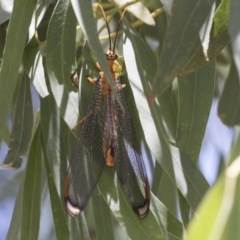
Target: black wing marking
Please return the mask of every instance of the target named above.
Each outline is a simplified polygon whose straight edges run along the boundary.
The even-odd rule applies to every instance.
[[[122,86],[119,78],[116,79],[117,83],[117,89],[120,101],[121,101],[122,107],[120,107],[116,102],[117,114],[117,123],[118,129],[117,140],[116,157],[117,173],[124,190],[126,193],[134,210],[140,218],[144,218],[147,214],[149,209],[150,197],[150,189],[148,180],[142,156],[141,149],[140,145],[137,139],[130,114],[125,100],[124,94],[122,90]]]
[[[98,180],[100,176],[105,165],[105,161],[102,148],[103,144],[104,118],[106,110],[106,104],[104,104],[105,99],[102,93],[102,79],[99,77],[95,84],[93,95],[87,110],[86,118],[83,122],[81,127],[80,134],[77,140],[76,146],[70,163],[68,175],[66,182],[65,191],[65,202],[68,212],[71,216],[75,216],[84,210],[92,193],[96,186]]]

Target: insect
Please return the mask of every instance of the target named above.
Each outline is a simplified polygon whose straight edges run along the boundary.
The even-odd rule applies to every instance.
[[[142,220],[147,214],[149,209],[150,197],[150,189],[141,151],[141,148],[136,136],[133,126],[133,122],[125,99],[123,89],[125,85],[121,83],[118,71],[121,66],[117,61],[118,56],[115,52],[115,46],[117,38],[117,34],[112,47],[108,22],[103,9],[99,6],[102,12],[105,20],[109,36],[109,49],[106,54],[106,59],[115,83],[116,90],[119,100],[116,101],[112,90],[104,73],[98,63],[99,75],[96,81],[88,76],[88,79],[94,86],[93,94],[87,109],[86,114],[81,123],[81,127],[77,141],[76,147],[69,165],[68,175],[66,179],[64,195],[66,208],[70,216],[76,216],[82,212],[86,207],[90,197],[97,184],[102,172],[105,167],[114,168],[125,193],[133,209]],[[116,33],[118,34],[119,27],[123,14],[122,13]]]

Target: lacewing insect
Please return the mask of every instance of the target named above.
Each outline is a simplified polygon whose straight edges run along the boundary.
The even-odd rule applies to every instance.
[[[111,88],[105,75],[98,64],[99,75],[96,81],[88,76],[88,80],[94,85],[94,89],[92,97],[88,106],[86,115],[81,122],[81,129],[77,141],[76,147],[69,165],[68,175],[66,179],[64,195],[66,208],[70,216],[75,216],[81,213],[86,207],[92,193],[95,188],[105,166],[115,168],[116,173],[126,195],[133,209],[142,220],[147,214],[149,209],[150,197],[150,189],[141,151],[140,143],[138,141],[134,130],[133,123],[123,92],[125,85],[121,83],[118,72],[121,66],[117,61],[118,57],[115,52],[115,45],[119,28],[124,12],[121,16],[117,29],[115,38],[112,47],[108,22],[102,7],[99,5],[104,17],[109,36],[109,49],[106,54],[106,59],[115,82],[116,90],[119,100],[116,101]]]

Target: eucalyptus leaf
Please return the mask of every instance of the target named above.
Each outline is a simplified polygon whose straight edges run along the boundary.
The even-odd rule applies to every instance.
[[[50,165],[47,158],[46,152],[45,151],[44,157],[44,161],[47,174],[48,184],[51,202],[53,216],[56,233],[56,236],[58,240],[64,240],[69,238],[69,232],[66,220],[66,216],[65,216],[63,207],[57,191],[57,189],[54,182],[53,175]]]
[[[232,0],[230,6],[230,13],[231,11],[230,20],[230,25],[229,29],[232,42],[232,48],[233,56],[236,66],[238,73],[239,79],[240,77],[240,71],[239,66],[240,62],[239,51],[240,53],[239,42],[240,42],[239,40],[240,28],[238,24],[237,23],[239,20],[239,16],[238,12],[240,8],[240,6],[239,1],[235,0]]]
[[[36,239],[38,238],[40,223],[40,216],[41,210],[40,212],[41,194],[42,189],[41,186],[41,178],[42,160],[41,137],[41,130],[40,125],[35,133],[35,134],[32,142],[28,160],[24,179],[23,192],[23,197],[21,211],[22,211],[21,228],[21,235],[20,240],[32,239]]]
[[[193,162],[197,162],[203,139],[211,107],[214,91],[215,69],[215,62],[213,61],[194,73],[191,73],[181,78],[178,78],[178,105],[178,115],[176,136],[177,140],[177,146],[183,151],[191,158]]]
[[[220,2],[220,3],[217,7],[213,20],[213,25],[211,30],[210,39],[208,50],[208,58],[210,61],[214,59],[219,55],[223,48],[227,46],[228,45],[230,41],[228,29],[230,9],[230,0],[224,0]],[[203,43],[199,43],[192,54],[192,55],[185,67],[182,69],[182,73],[188,73],[196,70],[202,67],[203,65],[208,64],[207,58],[203,57],[201,45]],[[209,27],[210,29],[210,24]]]
[[[152,95],[154,96],[162,94],[166,89],[170,87],[175,76],[181,72],[181,68],[184,67],[199,41],[199,32],[204,22],[204,20],[209,14],[212,7],[213,1],[199,0],[197,2],[193,2],[190,0],[185,0],[181,2],[175,1],[173,3],[172,10],[172,14],[171,14],[162,52],[161,53],[159,65],[159,72],[158,77],[153,79],[152,84]]]
[[[126,231],[131,238],[136,239],[165,239],[167,236],[167,234],[175,235],[176,238],[182,238],[183,233],[182,225],[178,221],[171,213],[167,211],[166,207],[153,195],[151,196],[150,211],[148,215],[145,219],[141,220],[138,217],[133,211],[123,191],[120,183],[116,179],[111,169],[105,169],[100,179],[99,184],[100,191],[109,207],[110,207],[116,219],[119,223],[122,228]],[[174,221],[176,223],[171,225]],[[113,196],[116,196],[116,200]],[[113,178],[114,180],[110,180]]]
[[[196,209],[201,200],[202,197],[208,188],[208,185],[204,177],[194,164],[190,162],[191,160],[175,147],[169,145],[166,138],[168,137],[163,121],[161,109],[161,105],[150,105],[146,98],[149,88],[147,83],[154,75],[155,71],[154,58],[151,52],[137,36],[132,31],[132,34],[128,33],[132,30],[126,30],[127,37],[126,35],[124,46],[125,62],[129,80],[133,89],[134,96],[143,128],[146,141],[152,153],[173,182],[186,198],[193,209]]]
[[[232,58],[229,74],[224,85],[223,91],[220,98],[218,106],[218,114],[223,123],[231,127],[240,124],[240,82],[238,72],[234,61]]]
[[[234,160],[212,189],[208,193],[199,208],[198,213],[190,225],[188,231],[188,237],[185,239],[192,239],[196,240],[205,239],[214,239],[218,240],[222,239],[238,239],[240,235],[238,228],[237,222],[239,221],[239,184],[240,162],[240,157]]]
[[[0,168],[20,168],[22,161],[22,157],[26,154],[28,149],[31,136],[31,131],[33,123],[33,110],[31,94],[30,87],[30,83],[26,73],[23,73],[21,79],[19,79],[21,84],[18,90],[18,97],[16,98],[14,111],[13,116],[13,126],[11,134],[10,142],[8,147],[9,149],[2,166]]]
[[[127,7],[127,11],[128,11],[134,15],[136,17],[140,19],[140,20],[146,24],[151,25],[155,25],[155,22],[148,9],[144,6],[142,2],[136,2],[138,3],[131,4],[131,5]]]
[[[15,202],[12,216],[10,224],[6,238],[6,240],[13,240],[18,239],[20,238],[21,228],[22,213],[23,197],[23,182],[21,182],[21,185],[18,192]]]
[[[64,119],[71,129],[77,121],[78,115],[78,106],[76,100],[76,94],[73,92],[69,93],[69,90],[72,89],[71,84],[71,78],[70,80],[72,66],[74,61],[75,53],[76,22],[72,6],[70,1],[58,1],[53,13],[49,26],[47,34],[47,40],[48,42],[46,52],[46,67],[52,93]]]
[[[114,223],[112,218],[112,214],[108,206],[100,194],[96,194],[92,199],[93,211],[94,220],[95,224],[96,234],[97,235],[99,239],[114,239]]]
[[[32,15],[36,2],[35,0],[24,0],[20,2],[18,0],[14,5],[9,24],[7,34],[5,47],[4,52],[3,59],[1,63],[0,74],[0,102],[1,106],[0,121],[0,141],[3,138],[4,130],[6,126],[5,124],[13,94],[17,83],[18,73],[19,67],[21,63],[24,48]]]
[[[19,166],[22,156],[26,158],[26,168],[22,165],[23,178],[17,178],[20,188],[15,204],[7,239],[37,239],[42,237],[46,230],[40,222],[45,216],[45,201],[41,204],[41,199],[50,199],[50,224],[47,229],[50,238],[75,240],[76,239],[161,239],[166,240],[193,239],[238,239],[239,207],[239,133],[235,137],[227,163],[219,166],[217,162],[215,168],[227,168],[212,187],[205,180],[205,168],[202,173],[197,164],[213,98],[218,97],[218,87],[223,85],[218,76],[227,69],[219,66],[222,49],[228,45],[234,50],[229,59],[224,57],[224,67],[231,61],[230,73],[224,84],[223,91],[219,103],[219,116],[230,126],[238,125],[239,58],[238,54],[239,18],[238,10],[239,4],[237,0],[158,1],[103,1],[99,3],[83,0],[36,1],[32,0],[14,1],[13,9],[9,8],[10,15],[4,16],[5,10],[0,13],[0,20],[10,19],[0,25],[0,137],[4,151],[7,142],[9,149],[6,160],[10,165]],[[89,117],[85,115],[94,86],[85,79],[89,75],[96,81],[100,75],[110,84],[109,90],[118,102],[115,80],[119,77],[124,87],[123,91],[131,121],[130,127],[138,139],[152,192],[149,211],[145,219],[140,219],[131,206],[131,200],[126,195],[114,168],[105,167],[86,209],[77,217],[68,216],[64,204],[64,186],[69,160],[74,149],[79,147],[76,142],[83,120],[88,122]],[[107,42],[110,50],[123,55],[123,60],[119,55],[117,61],[125,64],[125,69],[112,69],[104,52]],[[4,185],[10,188],[16,182],[7,175]],[[0,200],[10,203],[12,196],[0,189],[4,194]],[[119,30],[116,45],[112,48],[116,29]],[[100,33],[108,33],[107,24],[112,34],[99,37]],[[9,0],[2,0],[2,7],[9,6]],[[215,161],[210,152],[208,162]],[[95,139],[91,137],[93,151],[95,146]],[[79,174],[86,174],[85,169],[79,169]],[[36,90],[30,88],[32,83]],[[214,92],[214,81],[217,87]],[[232,128],[237,134],[238,129]],[[76,131],[71,129],[77,126]]]

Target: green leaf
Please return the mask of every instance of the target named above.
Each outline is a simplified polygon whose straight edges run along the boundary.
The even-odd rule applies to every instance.
[[[41,117],[42,135],[42,143],[44,147],[45,159],[45,167],[47,172],[48,184],[49,191],[52,209],[54,223],[57,239],[68,239],[69,237],[72,239],[89,239],[86,222],[83,215],[80,219],[71,219],[69,226],[67,224],[66,213],[66,209],[62,205],[63,194],[64,188],[64,183],[66,176],[67,172],[67,168],[68,152],[72,150],[71,142],[69,139],[69,129],[65,123],[61,118],[55,101],[52,95],[49,96],[41,100],[41,112],[44,113]]]
[[[174,78],[181,70],[186,64],[193,51],[194,51],[196,46],[199,42],[199,31],[203,24],[206,17],[208,16],[212,6],[212,1],[203,0],[193,1],[189,0],[185,0],[180,2],[174,0],[172,8],[172,14],[170,17],[167,32],[161,54],[160,58],[159,67],[159,76],[152,81],[152,96],[159,95],[165,91],[166,89],[170,87]]]
[[[129,28],[124,28],[126,35],[123,48],[126,68],[133,92],[135,101],[137,106],[146,141],[152,153],[166,173],[188,201],[192,208],[196,209],[208,187],[208,185],[205,179],[199,170],[191,161],[188,157],[183,155],[176,147],[172,146],[167,142],[168,132],[165,131],[165,127],[162,119],[161,105],[154,104],[149,106],[146,97],[149,87],[148,82],[154,76],[155,70],[155,62],[152,53],[147,46],[136,34],[136,33]],[[174,116],[174,109],[167,116]],[[172,130],[175,127],[171,126]],[[143,93],[144,88],[145,96]],[[164,101],[165,97],[161,100]]]
[[[186,228],[188,224],[190,219],[190,211],[191,209],[189,204],[186,199],[179,190],[178,192],[179,206],[179,208],[181,213],[181,217],[184,225]]]
[[[40,218],[41,188],[41,178],[42,160],[41,135],[41,127],[39,126],[35,134],[31,145],[31,149],[29,155],[25,172],[23,191],[22,211],[21,228],[21,240],[27,240],[38,239]]]
[[[68,217],[70,218],[69,224],[70,238],[70,239],[74,239],[89,240],[91,239],[89,235],[89,227],[88,229],[89,224],[86,220],[84,214],[82,214],[77,218]]]
[[[219,100],[218,109],[218,114],[223,123],[227,125],[232,127],[240,124],[240,82],[238,72],[236,66],[236,65],[233,59],[231,59],[231,65],[229,74],[224,85],[223,91]]]
[[[61,84],[65,83],[65,86],[72,90],[72,84],[70,79],[72,68],[74,62],[75,56],[75,50],[76,28],[76,18],[75,18],[71,3],[69,0],[63,0],[58,2],[55,8],[49,23],[47,34],[46,60],[46,62],[49,75],[53,75],[58,81]]]
[[[24,50],[23,57],[22,61],[24,66],[25,71],[30,75],[29,73],[30,73],[31,68],[33,68],[34,62],[36,58],[37,54],[39,54],[39,44],[36,38],[32,38],[30,42],[27,45]]]
[[[75,18],[71,3],[72,2],[63,0],[58,2],[55,8],[48,28],[47,37],[46,62],[46,67],[52,93],[64,119],[71,129],[77,121],[78,115],[78,103],[75,92],[67,93],[71,88],[71,78],[70,80],[72,66],[74,62],[75,52],[76,23]]]
[[[138,1],[123,1],[101,2],[113,30],[125,8],[122,4],[130,5],[122,20],[124,34],[122,40],[120,30],[116,52],[121,53],[121,42],[123,42],[123,52],[127,74],[121,73],[121,81],[126,84],[124,92],[136,133],[139,138],[150,182],[153,182],[149,214],[142,220],[135,214],[113,169],[106,168],[100,179],[98,188],[86,210],[76,218],[67,218],[62,199],[65,179],[69,157],[74,147],[74,137],[69,129],[76,125],[80,113],[80,120],[86,111],[93,86],[84,79],[86,75],[96,76],[100,73],[87,63],[93,60],[93,55],[99,63],[107,80],[111,83],[113,95],[116,89],[113,79],[114,75],[110,72],[102,46],[99,40],[98,25],[103,23],[102,15],[93,16],[92,1],[78,0],[40,1],[37,5],[32,0],[14,1],[14,9],[9,21],[0,26],[0,108],[0,137],[11,146],[18,159],[28,151],[29,140],[25,141],[24,132],[34,133],[30,148],[24,179],[18,178],[21,186],[16,202],[7,239],[38,239],[38,233],[44,231],[39,225],[41,197],[47,182],[52,207],[53,221],[51,228],[52,237],[59,239],[151,239],[183,239],[184,229],[190,223],[189,233],[191,234],[191,217],[196,215],[194,222],[194,235],[188,235],[195,239],[231,239],[238,238],[239,198],[239,136],[235,143],[228,161],[233,164],[219,180],[207,197],[204,210],[195,212],[209,187],[196,163],[205,129],[212,96],[214,68],[212,62],[208,63],[203,55],[202,44],[206,40],[204,51],[211,61],[216,58],[221,50],[232,40],[231,45],[237,54],[238,44],[235,38],[239,31],[238,0],[225,0],[217,1],[213,23],[208,22],[204,38],[200,32],[206,22],[213,5],[213,0],[181,1],[163,1],[153,0],[143,4]],[[237,57],[235,53],[235,70],[231,69],[231,75],[235,77],[227,80],[219,107],[223,106],[229,123],[238,123],[238,94],[239,86],[235,83],[238,66]],[[23,66],[26,73],[43,99],[40,100],[40,111],[35,114],[34,125],[27,120],[31,112],[27,110],[24,100],[27,93],[19,87],[24,85],[19,70]],[[72,86],[70,76],[76,57],[80,75],[79,94]],[[15,112],[12,143],[9,139],[8,119]],[[156,28],[142,24],[134,27],[128,23],[136,18],[147,24],[156,23]],[[76,38],[76,16],[80,25],[77,29],[82,34]],[[45,161],[45,170],[41,169],[43,156]],[[166,13],[166,9],[173,3],[173,8]],[[233,108],[226,107],[228,100]],[[90,44],[85,44],[84,36]],[[145,141],[151,150],[150,154]],[[36,128],[40,120],[40,127]],[[25,85],[25,90],[30,88]],[[164,12],[162,6],[164,2]]]
[[[5,23],[2,24],[2,22],[0,25],[0,58],[1,60],[3,56],[3,52],[5,44],[6,37],[7,31],[7,23],[3,24]],[[1,21],[1,20],[0,18],[0,23]]]
[[[240,154],[240,150],[239,146],[240,142],[240,137],[239,132],[236,137],[236,142],[235,140],[234,144],[232,144],[231,152],[230,152],[227,162],[229,166]]]
[[[216,7],[216,3],[214,2],[213,4],[209,15],[206,19],[199,33],[201,41],[202,49],[205,59],[208,60],[208,51],[210,39],[210,35],[212,27],[214,15]]]
[[[105,200],[107,204],[111,209],[116,219],[124,231],[126,231],[128,235],[131,239],[165,239],[168,233],[176,237],[176,239],[181,239],[183,232],[182,225],[153,194],[151,197],[150,210],[147,217],[141,220],[133,211],[133,210],[121,187],[121,184],[115,179],[113,169],[106,168],[103,172],[98,185],[102,195]]]
[[[21,225],[22,219],[22,215],[23,195],[23,182],[21,178],[21,183],[20,188],[17,195],[14,206],[13,213],[11,217],[11,222],[8,231],[7,235],[6,240],[15,240],[20,238]]]
[[[125,6],[126,5],[127,5],[126,10],[132,14],[142,22],[149,25],[155,25],[155,23],[154,19],[151,15],[150,11],[146,8],[142,2],[138,2],[134,3],[134,2],[132,3],[127,0],[114,0],[114,1],[119,7],[120,8]]]
[[[239,64],[240,60],[239,53],[240,49],[239,44],[239,36],[240,28],[238,24],[240,18],[238,13],[240,8],[240,4],[239,1],[235,0],[230,1],[230,17],[229,30],[231,41],[231,45],[233,53],[234,53],[233,56],[235,62],[239,77],[240,79],[240,68]]]
[[[133,4],[131,4],[128,8],[127,6],[127,11],[131,12],[132,14],[144,23],[150,25],[154,26],[155,24],[155,22],[148,9],[144,6],[142,2],[137,2]]]
[[[213,35],[215,39],[221,39],[221,37],[225,35],[227,30],[228,30],[230,13],[230,0],[222,0],[219,5],[217,9],[215,14],[214,21]]]
[[[214,239],[218,240],[231,239],[240,239],[240,233],[238,225],[240,219],[239,218],[240,214],[239,209],[240,191],[239,193],[240,185],[240,156],[227,168],[225,172],[214,186],[208,193],[205,198],[198,210],[198,212],[196,216],[190,225],[188,231],[188,235],[187,239],[191,240],[192,239],[196,240],[205,239]]]
[[[30,71],[30,75],[32,79],[33,77],[33,84],[40,97],[44,98],[45,97],[49,95],[49,93],[44,75],[43,61],[42,57],[40,53],[39,52],[36,56],[35,60],[32,67]]]
[[[42,142],[44,153],[44,161],[47,174],[47,179],[54,223],[57,239],[68,239],[70,234],[68,228],[66,218],[66,213],[65,209],[62,204],[64,183],[62,182],[65,177],[68,156],[67,155],[67,145],[62,139],[68,140],[67,133],[68,135],[68,129],[66,125],[62,123],[59,111],[52,95],[49,96],[41,100],[41,112],[44,113],[41,117],[42,137]]]
[[[17,1],[15,2],[8,27],[6,42],[5,48],[0,70],[0,102],[1,106],[0,119],[0,141],[3,137],[6,125],[5,124],[9,110],[10,105],[15,88],[17,83],[18,73],[19,68],[21,63],[23,52],[27,37],[28,30],[33,12],[36,2],[35,0],[25,0],[21,1]]]
[[[114,239],[114,223],[113,221],[111,212],[108,205],[103,199],[101,195],[100,196],[99,194],[92,197],[93,216],[95,224],[96,234],[97,238],[100,239]]]
[[[64,240],[69,238],[69,232],[66,220],[66,218],[62,204],[61,200],[59,197],[55,184],[52,171],[45,150],[44,159],[45,166],[47,174],[48,185],[50,196],[52,211],[54,223],[56,234],[57,239],[60,240]]]
[[[172,237],[174,239],[182,239],[182,238],[184,234],[184,229],[182,223],[174,216],[173,215],[153,194],[151,203],[153,206],[153,210],[152,210],[162,222],[164,227],[167,231],[168,235]],[[167,236],[166,239],[168,239]]]
[[[21,85],[18,90],[18,95],[15,102],[15,106],[13,116],[13,126],[11,134],[11,137],[9,145],[9,149],[6,157],[5,157],[3,165],[0,168],[20,168],[22,161],[22,156],[27,153],[31,136],[31,131],[33,123],[33,111],[31,94],[30,89],[30,83],[28,78],[26,74],[22,72],[22,77],[23,78],[19,79]]]
[[[177,188],[181,191],[182,195],[186,198],[191,207],[195,210],[197,208],[209,186],[206,180],[199,169],[193,163],[191,159],[179,151],[176,147],[170,146],[162,139],[161,144],[162,152],[161,157],[157,158],[165,172],[169,175],[170,179],[176,184]]]
[[[212,60],[216,58],[222,50],[230,41],[228,30],[229,24],[229,17],[230,9],[229,11],[230,5],[230,0],[222,0],[218,6],[216,10],[215,15],[213,20],[213,24],[211,32],[210,41],[208,51],[207,50],[209,60]],[[196,70],[202,67],[203,65],[208,64],[205,57],[203,57],[202,52],[201,44],[199,43],[197,47],[194,50],[190,59],[189,59],[187,64],[182,71],[184,73],[188,73]]]
[[[26,47],[24,51],[23,58],[23,63],[25,71],[27,72],[29,77],[33,82],[33,84],[36,89],[38,93],[42,98],[46,97],[49,93],[47,88],[46,83],[44,76],[44,72],[43,68],[41,51],[39,51],[39,44],[35,37],[31,39],[31,40]]]
[[[153,54],[146,44],[142,40],[132,28],[125,22],[124,29],[124,33],[127,34],[123,36],[124,40],[123,51],[128,80],[132,89],[134,97],[141,123],[143,127],[148,125],[149,129],[143,129],[149,131],[144,131],[145,137],[149,145],[155,146],[155,129],[152,117],[151,116],[150,110],[146,97],[149,91],[149,87],[148,83],[155,73],[156,69],[155,59]],[[126,98],[133,97],[131,96],[126,96]],[[150,115],[149,117],[146,116]]]
[[[178,112],[177,127],[176,136],[177,146],[186,154],[191,158],[194,163],[197,162],[203,139],[210,110],[214,92],[215,72],[215,62],[213,61],[197,71],[189,74],[181,78],[178,78]]]

